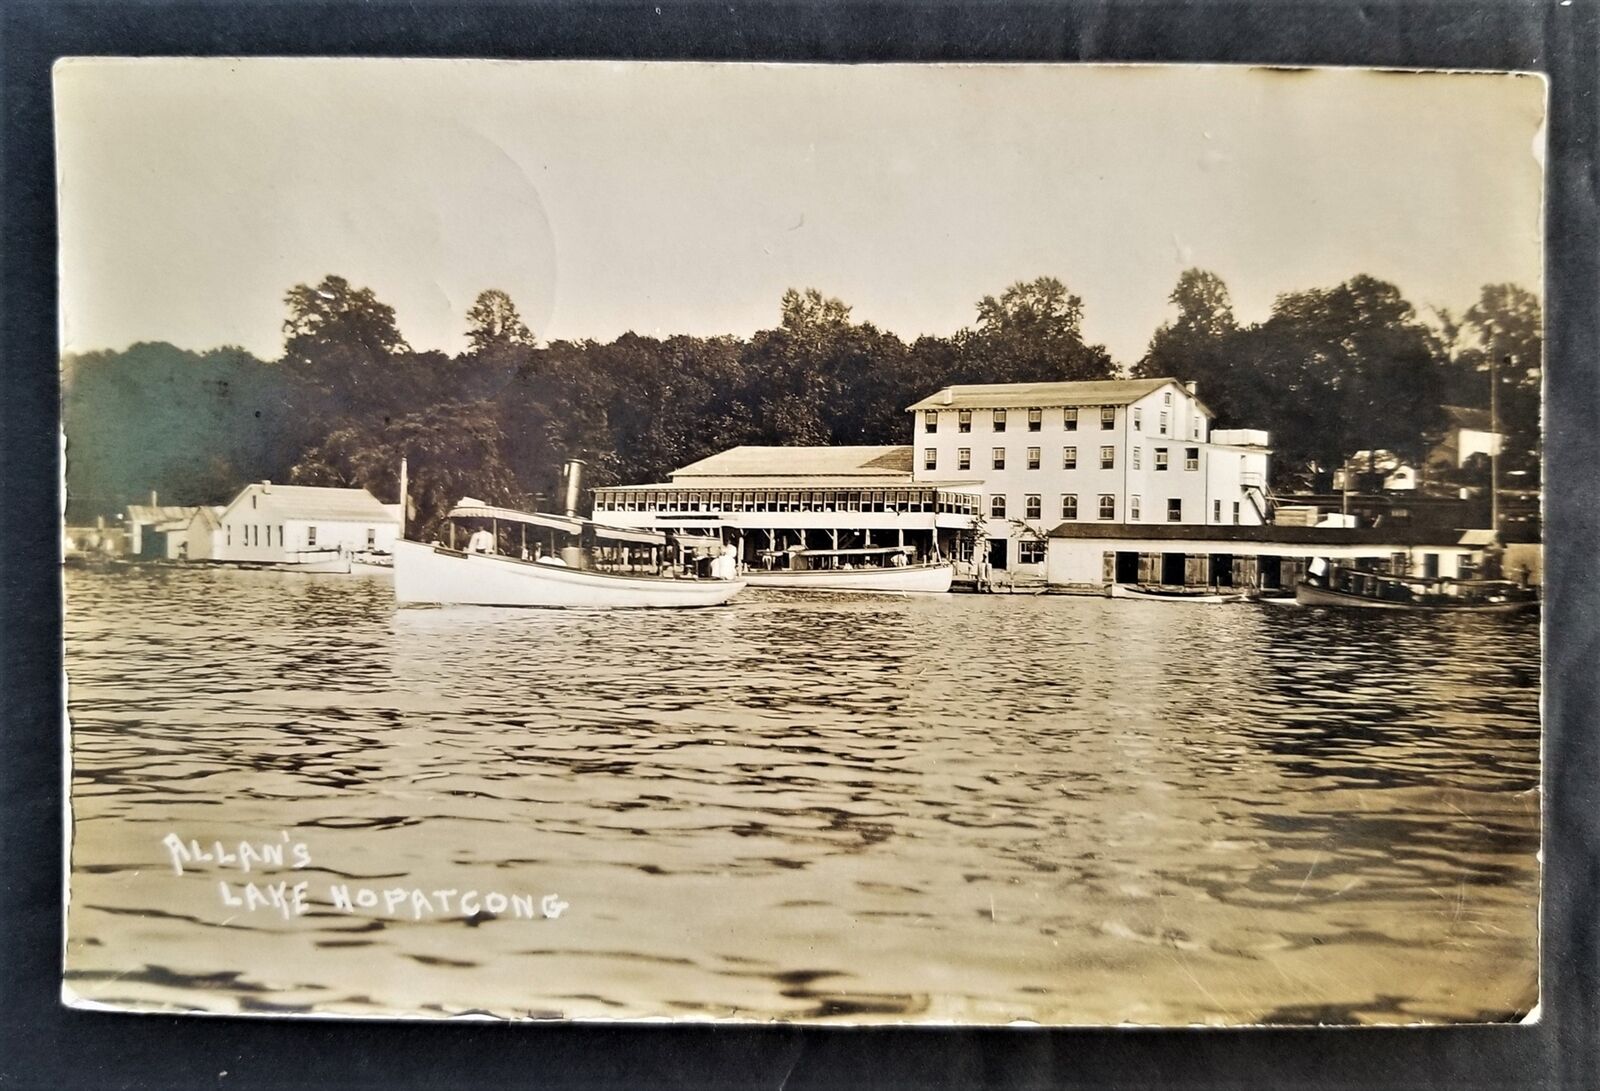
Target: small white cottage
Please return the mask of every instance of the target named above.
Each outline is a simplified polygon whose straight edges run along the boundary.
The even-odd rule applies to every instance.
[[[208,531],[212,540],[211,558],[218,561],[256,563],[296,563],[312,556],[338,550],[348,554],[392,552],[399,530],[398,505],[383,505],[365,489],[278,485],[266,481],[246,486],[215,518],[217,527]]]

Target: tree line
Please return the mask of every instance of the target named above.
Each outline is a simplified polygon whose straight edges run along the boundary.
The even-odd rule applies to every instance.
[[[978,301],[974,323],[950,336],[924,336],[910,342],[853,317],[850,306],[812,289],[784,293],[777,325],[748,337],[623,335],[612,341],[537,341],[506,292],[484,290],[466,315],[467,350],[459,354],[414,350],[400,335],[393,308],[339,276],[289,290],[283,357],[267,362],[233,346],[198,353],[155,342],[63,360],[69,522],[112,516],[157,489],[164,504],[223,503],[249,480],[366,487],[384,501],[396,498],[400,457],[409,458],[414,516],[426,528],[463,494],[519,507],[557,497],[560,465],[567,456],[586,459],[590,486],[662,480],[672,469],[737,444],[895,444],[907,442],[906,406],[946,384],[1101,379],[1123,374],[1104,347],[1083,340],[1083,301],[1054,277],[1022,282]],[[1511,361],[1497,368],[1510,463],[1537,473],[1541,320],[1536,297],[1512,285],[1493,285],[1461,316],[1437,310],[1425,321],[1392,285],[1361,275],[1336,287],[1281,295],[1264,323],[1238,324],[1224,283],[1212,273],[1190,269],[1169,297],[1176,316],[1159,327],[1131,374],[1194,380],[1221,425],[1271,430],[1279,487],[1325,487],[1333,469],[1356,450],[1381,448],[1418,458],[1441,432],[1444,405],[1488,406],[1488,361]]]

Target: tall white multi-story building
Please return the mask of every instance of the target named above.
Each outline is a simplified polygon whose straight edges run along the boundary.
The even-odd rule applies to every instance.
[[[1136,533],[1140,524],[1231,525],[1260,526],[1268,521],[1268,435],[1256,430],[1211,431],[1212,412],[1199,400],[1194,385],[1170,378],[949,386],[911,406],[914,479],[973,481],[980,493],[981,537],[987,540],[990,562],[995,568],[1043,574],[1046,535],[1061,523],[1123,524]]]

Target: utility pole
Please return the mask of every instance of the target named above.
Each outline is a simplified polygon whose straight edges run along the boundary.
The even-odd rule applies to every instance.
[[[1498,471],[1501,442],[1498,413],[1498,388],[1497,357],[1491,352],[1489,361],[1491,433],[1490,446],[1491,468],[1491,532],[1497,542],[1500,528],[1498,484]],[[1508,354],[1505,359],[1508,364],[1512,361],[1513,357]]]

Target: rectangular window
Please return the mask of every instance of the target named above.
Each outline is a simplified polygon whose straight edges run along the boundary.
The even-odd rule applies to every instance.
[[[972,411],[969,409],[963,409],[958,411],[958,431],[962,433],[969,433],[971,430],[972,418]]]
[[[1169,415],[1166,411],[1162,411],[1159,416],[1159,432],[1162,436],[1168,434],[1168,421]]]
[[[1063,413],[1063,422],[1065,431],[1076,431],[1078,423],[1078,407],[1065,407]]]
[[[1101,428],[1104,430],[1110,430],[1114,428],[1116,411],[1114,406],[1102,406],[1100,411],[1101,417]]]
[[[1222,516],[1222,501],[1219,499],[1213,501],[1213,522],[1220,523]]]
[[[924,464],[925,470],[933,471],[937,469],[937,449],[933,448],[926,448],[924,454]]]
[[[994,432],[1004,432],[1006,429],[1007,417],[1007,410],[1003,409],[996,409],[992,411],[992,426]]]
[[[1113,469],[1115,462],[1115,450],[1114,446],[1102,446],[1100,450],[1100,465],[1102,469]]]
[[[1189,447],[1185,449],[1185,471],[1195,471],[1199,469],[1199,447]]]
[[[1135,432],[1142,430],[1142,410],[1136,407],[1132,411],[1132,427]]]
[[[1045,543],[1038,540],[1028,540],[1018,542],[1017,553],[1018,562],[1022,564],[1043,564],[1045,559]]]
[[[924,424],[925,432],[931,434],[937,432],[938,424],[938,410],[926,410],[924,414]]]
[[[1006,450],[1002,447],[997,447],[992,449],[992,465],[994,469],[1001,470],[1005,468],[1006,462]]]
[[[1182,518],[1182,500],[1179,498],[1172,498],[1168,500],[1167,511],[1167,517],[1169,522],[1181,522]]]
[[[1138,495],[1131,495],[1129,499],[1129,515],[1130,521],[1139,521],[1141,518],[1141,497]]]
[[[1040,519],[1042,512],[1042,508],[1041,497],[1036,494],[1030,494],[1025,497],[1025,518],[1032,519]]]
[[[1192,423],[1192,438],[1197,440],[1201,438],[1200,431],[1200,422],[1197,417]]]
[[[969,471],[971,468],[971,449],[963,447],[958,449],[958,471]]]
[[[1172,403],[1172,393],[1168,391],[1164,393],[1163,404],[1169,407]]]
[[[225,544],[231,547],[231,524],[225,526]]]
[[[991,497],[990,506],[990,513],[993,518],[1004,518],[1006,515],[1006,497],[1003,495],[995,495]]]
[[[1112,521],[1115,517],[1115,496],[1111,494],[1101,494],[1099,497],[1098,512],[1099,519]]]
[[[1232,520],[1235,525],[1239,524],[1240,520],[1241,508],[1240,502],[1235,501],[1232,505]]]
[[[1064,494],[1062,497],[1062,506],[1061,513],[1063,519],[1075,520],[1078,516],[1078,500],[1076,494]]]
[[[1068,446],[1063,448],[1063,469],[1072,470],[1077,468],[1077,448],[1074,446]]]
[[[1132,457],[1132,467],[1135,471],[1141,469],[1142,455],[1142,448],[1138,446],[1134,446],[1131,453]]]
[[[1037,447],[1029,447],[1027,450],[1027,468],[1030,470],[1039,470],[1041,462],[1041,448]]]
[[[366,539],[367,548],[372,550],[376,545],[376,529],[371,527],[367,528]],[[282,544],[282,530],[280,527],[279,535],[280,545]]]
[[[1157,471],[1166,471],[1168,468],[1168,448],[1155,448],[1155,460],[1154,469]]]
[[[317,528],[314,524],[307,527],[307,546],[315,546],[317,543]]]
[[[1037,432],[1041,430],[1042,426],[1042,409],[1038,408],[1030,408],[1028,411],[1028,430],[1031,432]]]

